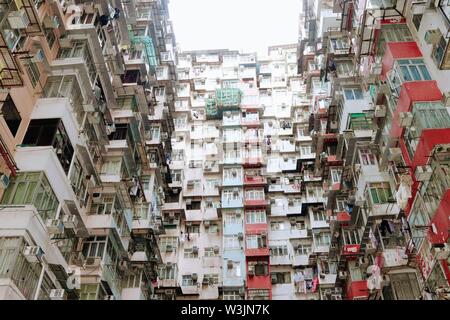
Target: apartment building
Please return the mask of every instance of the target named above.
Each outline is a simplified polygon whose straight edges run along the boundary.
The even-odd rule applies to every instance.
[[[384,299],[389,300],[448,299],[449,285],[448,258],[448,230],[449,212],[446,208],[446,156],[448,141],[448,96],[446,63],[447,41],[443,35],[449,29],[448,6],[441,1],[430,2],[404,1],[334,1],[326,8],[340,17],[340,25],[322,29],[320,56],[323,63],[322,73],[326,82],[331,83],[332,92],[329,107],[315,115],[316,124],[326,124],[316,128],[313,143],[320,158],[327,197],[326,206],[331,235],[328,263],[336,266],[334,289],[325,289],[321,296],[334,299],[333,290],[339,290],[344,299]],[[308,63],[306,54],[302,62],[305,67]]]
[[[163,233],[162,206],[171,178],[167,160],[170,153],[170,137],[174,127],[171,116],[174,106],[176,49],[166,1],[25,1],[5,1],[1,6],[1,111],[2,196],[0,219],[0,299],[90,299],[150,299],[154,294],[161,257],[157,243],[158,234]]]

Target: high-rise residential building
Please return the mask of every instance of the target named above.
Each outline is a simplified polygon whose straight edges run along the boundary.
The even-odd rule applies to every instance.
[[[269,46],[265,55],[228,49],[182,51],[178,50],[166,0],[50,1],[23,0],[0,3],[0,299],[163,300],[217,299],[230,300],[378,300],[448,299],[450,295],[449,236],[450,83],[449,6],[446,1],[386,0],[301,0],[298,43]]]

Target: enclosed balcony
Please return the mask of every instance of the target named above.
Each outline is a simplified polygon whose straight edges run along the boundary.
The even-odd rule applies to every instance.
[[[224,188],[222,192],[222,198],[221,205],[222,203],[222,208],[238,208],[243,207],[243,193],[241,188]]]
[[[240,167],[224,167],[223,169],[223,173],[222,186],[239,186],[243,184],[242,168]]]
[[[265,185],[268,183],[267,182],[261,171],[261,169],[246,169],[244,172],[244,186],[258,186]]]
[[[248,256],[268,256],[270,255],[270,251],[268,245],[267,234],[263,233],[261,234],[256,234],[246,235],[246,246],[245,255]]]
[[[248,207],[259,206],[265,206],[269,203],[268,202],[265,198],[264,188],[254,188],[256,189],[250,188],[252,189],[246,189],[245,191],[244,206],[250,206]]]

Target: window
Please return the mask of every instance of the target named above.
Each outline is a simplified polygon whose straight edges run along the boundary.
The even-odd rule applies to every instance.
[[[398,60],[398,64],[402,77],[404,81],[412,81],[427,80],[431,80],[431,77],[423,60],[424,59],[410,59],[408,60]]]
[[[178,238],[176,237],[160,237],[159,242],[159,246],[161,251],[164,252],[172,252],[170,251],[171,249],[173,250],[177,247],[178,243]]]
[[[352,113],[350,114],[349,115],[349,124],[348,128],[354,130],[372,130],[373,126],[372,125],[372,118],[367,116],[365,113]]]
[[[380,204],[387,203],[393,200],[393,197],[392,192],[390,186],[388,182],[382,182],[378,183],[371,183],[369,186],[369,191],[373,204]]]
[[[423,16],[423,14],[416,14],[418,15],[413,15],[412,20],[413,23],[417,31],[419,30],[420,26]]]
[[[345,90],[344,88],[344,93],[346,100],[359,100],[364,99],[362,89],[360,88],[346,88]]]
[[[176,266],[172,265],[167,265],[160,267],[158,270],[158,278],[162,280],[175,280],[176,276]]]
[[[74,154],[74,150],[67,133],[62,120],[58,118],[56,119],[35,119],[31,120],[23,141],[23,145],[34,146],[53,146],[54,150],[65,173],[68,174],[71,162]]]
[[[363,165],[376,165],[377,163],[374,154],[368,149],[360,149],[359,151],[360,163]]]
[[[83,169],[79,162],[78,158],[75,158],[70,173],[70,182],[72,186],[72,188],[78,199],[80,203],[81,207],[83,207],[86,205],[87,191],[86,175],[83,171]]]
[[[200,233],[200,225],[198,224],[194,224],[186,226],[186,233],[189,234],[198,233],[196,234]]]
[[[331,237],[330,233],[316,233],[318,234],[314,234],[314,241],[316,246],[329,246],[331,242]]]
[[[240,294],[238,290],[233,290],[235,291],[224,291],[223,294],[223,300],[242,300],[242,296]]]
[[[326,213],[322,210],[318,210],[317,212],[313,212],[313,219],[316,221],[326,221]]]
[[[56,38],[54,34],[53,29],[49,28],[45,28],[45,31],[44,29],[46,39],[50,48],[52,48]]]
[[[219,226],[216,224],[212,224],[207,228],[207,232],[210,233],[218,233],[219,231]]]
[[[330,171],[331,179],[333,184],[338,183],[340,183],[341,179],[341,175],[342,171],[339,169],[331,169]]]
[[[16,176],[11,179],[2,199],[2,204],[13,205],[19,205],[31,204],[35,206],[43,220],[52,219],[55,217],[58,206],[58,201],[44,173],[45,172],[19,172]]]
[[[193,281],[195,280],[193,280],[191,275],[183,275],[182,278],[182,286],[193,286],[197,283]]]
[[[98,284],[81,284],[80,291],[80,300],[96,300],[97,298],[98,288],[99,290],[100,285]]]
[[[107,240],[105,236],[94,236],[87,238],[83,243],[82,254],[83,252],[84,257],[98,257],[103,258],[105,251]]]
[[[186,210],[200,210],[201,208],[201,201],[195,201],[191,200],[191,202],[186,204]]]
[[[172,178],[172,182],[181,182],[182,180],[182,171],[180,170],[172,170],[171,173]]]
[[[139,203],[141,204],[136,204],[135,207],[133,219],[137,220],[142,219],[146,219],[148,218],[149,208],[149,204],[147,203]]]
[[[22,119],[13,101],[11,96],[8,94],[3,102],[1,110],[1,113],[12,135],[15,136],[19,128]]]
[[[284,256],[288,255],[288,252],[287,245],[278,245],[276,246],[270,246],[270,254],[272,257],[279,256]]]
[[[346,211],[346,201],[343,199],[336,199],[336,208],[337,212],[342,212]]]
[[[28,61],[25,66],[25,68],[29,77],[30,80],[33,87],[37,87],[36,86],[40,78],[40,72],[38,67],[36,63],[31,61]]]
[[[219,251],[217,246],[216,251],[214,247],[205,247],[204,250],[204,256],[207,257],[216,257],[219,255]]]
[[[441,37],[439,42],[435,47],[433,50],[432,55],[432,57],[438,67],[440,67],[441,63],[445,53],[447,45],[447,42],[444,37]]]
[[[121,168],[122,160],[120,159],[116,159],[114,160],[106,160],[103,164],[101,170],[101,174],[112,175],[119,175],[121,172]]]
[[[234,235],[225,235],[224,238],[224,248],[227,249],[238,249],[241,247],[239,241],[238,236]]]
[[[271,277],[273,285],[274,284],[287,284],[291,283],[291,276],[290,272],[273,272],[275,273],[271,273]]]
[[[184,258],[188,258],[190,259],[194,258],[198,258],[198,248],[196,252],[195,253],[193,248],[185,248],[184,251]]]
[[[344,230],[343,234],[344,236],[344,244],[358,244],[360,239],[360,238],[359,234],[357,230]]]
[[[353,65],[351,61],[347,61],[339,61],[336,65],[337,69],[337,73],[339,77],[347,77],[352,75],[353,73]]]
[[[217,274],[204,274],[203,279],[204,280],[208,280],[209,284],[210,285],[214,284],[218,284],[219,282],[219,275]]]
[[[246,241],[247,249],[252,249],[267,248],[267,237],[264,235],[249,235],[246,237]]]
[[[246,222],[247,224],[251,224],[266,223],[266,212],[263,210],[249,210],[245,212],[246,216]]]
[[[241,223],[241,221],[240,217],[237,216],[238,212],[240,215],[240,211],[230,212],[226,212],[222,211],[222,212],[224,219],[225,224],[230,223]]]
[[[256,276],[265,276],[269,274],[268,271],[268,262],[264,261],[259,261],[255,262],[251,261],[252,262],[248,262],[249,269],[252,268],[254,268],[254,272]]]
[[[125,288],[137,288],[141,287],[141,283],[145,280],[143,278],[141,282],[142,275],[142,271],[137,271],[137,273],[130,274],[124,277],[122,287]]]
[[[307,255],[312,251],[311,246],[312,245],[299,244],[293,247],[296,249],[294,250],[296,255]]]
[[[276,231],[280,231],[286,229],[285,223],[282,221],[272,221],[271,223],[270,221],[270,226],[271,230]]]

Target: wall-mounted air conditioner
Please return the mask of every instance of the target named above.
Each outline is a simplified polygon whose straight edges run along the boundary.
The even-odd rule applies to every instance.
[[[413,116],[412,113],[408,112],[400,112],[399,117],[399,125],[402,127],[408,127],[412,125]]]

